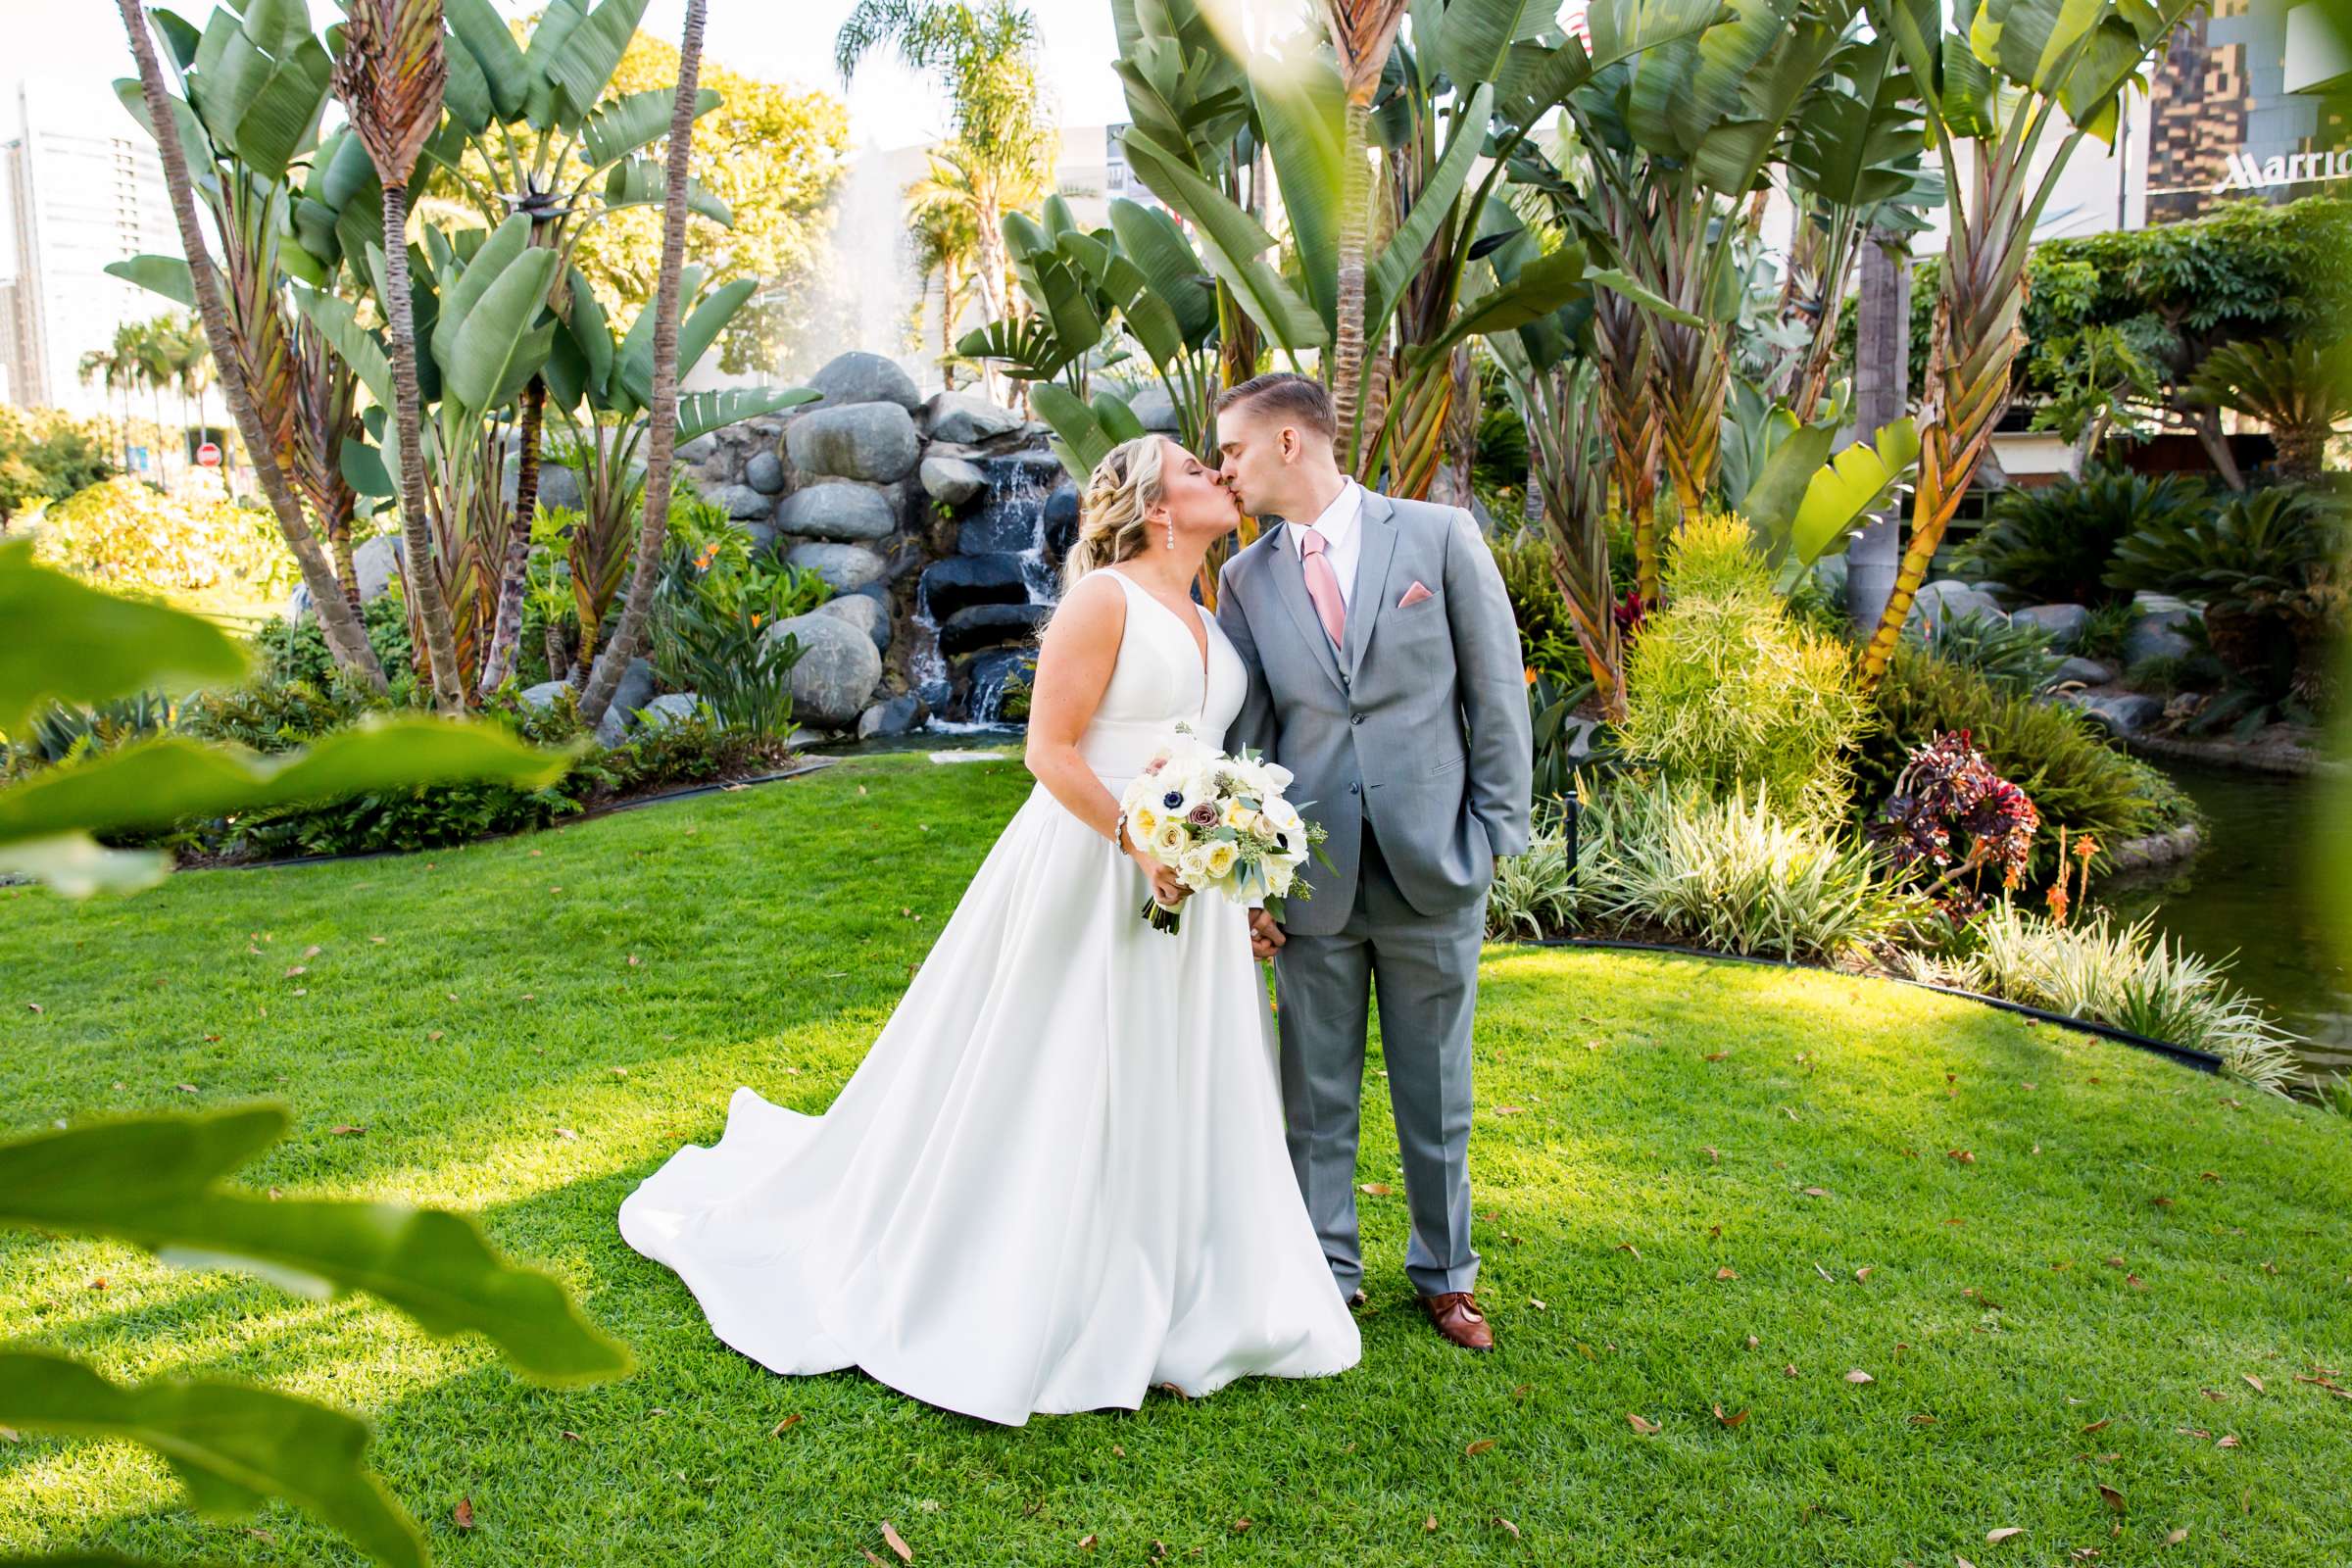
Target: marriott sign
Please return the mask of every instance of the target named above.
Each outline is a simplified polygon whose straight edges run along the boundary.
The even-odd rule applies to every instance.
[[[2284,184],[2303,183],[2352,177],[2352,150],[2337,149],[2333,151],[2275,155],[2259,163],[2250,155],[2241,151],[2230,154],[2227,175],[2211,188],[2215,194],[2232,190],[2258,190]]]

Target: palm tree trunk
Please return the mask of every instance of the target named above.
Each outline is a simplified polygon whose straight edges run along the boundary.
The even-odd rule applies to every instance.
[[[1351,94],[1346,108],[1337,247],[1335,325],[1330,381],[1337,427],[1340,468],[1350,473],[1356,471],[1366,432],[1362,419],[1366,356],[1364,334],[1365,254],[1368,241],[1370,179],[1368,161],[1368,101],[1359,105]]]
[[[340,596],[333,569],[293,494],[253,401],[236,349],[234,333],[197,214],[189,168],[141,0],[117,0],[138,70],[145,108],[152,123],[180,240],[187,259],[205,332],[222,382],[224,395],[260,482],[308,589],[328,647],[338,661],[378,692],[386,688],[384,673],[359,620]]]
[[[1855,355],[1856,422],[1865,436],[1908,412],[1910,270],[1904,236],[1887,233],[1872,235],[1862,246]],[[1845,604],[1850,623],[1858,634],[1877,627],[1892,588],[1900,553],[1901,508],[1893,505],[1868,524],[1849,547]]]
[[[422,650],[437,708],[447,715],[463,714],[466,707],[451,613],[436,562],[424,481],[421,406],[406,235],[408,205],[406,184],[385,181],[382,192],[388,346],[395,383],[395,417],[400,443],[399,478],[407,587],[424,635]]]
[[[662,245],[657,290],[650,417],[652,439],[647,459],[641,531],[629,588],[614,636],[597,663],[579,703],[580,715],[591,728],[600,723],[645,635],[662,567],[677,425],[678,344],[690,152],[708,0],[687,0],[675,101],[669,131],[663,210]]]
[[[535,373],[526,385],[522,398],[517,464],[517,489],[508,537],[490,646],[481,671],[477,697],[495,690],[512,672],[519,643],[524,598],[527,586],[530,544],[540,473],[540,450],[547,391],[543,377]]]

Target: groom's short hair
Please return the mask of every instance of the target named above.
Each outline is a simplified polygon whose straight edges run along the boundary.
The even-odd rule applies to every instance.
[[[1336,416],[1330,394],[1315,378],[1293,372],[1269,372],[1247,379],[1222,393],[1215,402],[1215,413],[1242,406],[1254,407],[1318,432],[1327,442],[1336,439]]]

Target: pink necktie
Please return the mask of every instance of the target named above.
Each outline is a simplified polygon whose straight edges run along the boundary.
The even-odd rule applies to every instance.
[[[1315,527],[1301,527],[1299,539],[1306,589],[1326,631],[1336,648],[1344,647],[1345,609],[1336,574],[1325,554],[1327,542]]]

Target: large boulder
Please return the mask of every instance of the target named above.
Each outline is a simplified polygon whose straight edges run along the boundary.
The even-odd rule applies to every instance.
[[[373,536],[353,550],[353,567],[363,603],[371,601],[389,592],[401,579],[401,564],[405,551],[404,541],[397,532]]]
[[[1128,403],[1130,410],[1144,429],[1173,436],[1179,433],[1181,426],[1171,396],[1163,385],[1155,381],[1137,393]]]
[[[573,690],[565,680],[550,680],[524,688],[516,694],[517,700],[525,709],[537,711],[554,708],[562,698]]]
[[[765,634],[773,641],[789,635],[797,639],[803,653],[791,671],[796,719],[836,728],[851,726],[859,718],[883,673],[881,657],[869,635],[839,616],[812,612],[776,622]]]
[[[1030,596],[1020,557],[1007,553],[945,557],[923,571],[919,588],[920,600],[936,621],[943,623],[962,610],[981,604],[1025,604]]]
[[[775,526],[782,533],[832,540],[868,541],[885,538],[898,529],[898,517],[890,496],[869,486],[843,480],[828,480],[806,486],[786,498],[775,510]]]
[[[1020,430],[1023,422],[1017,415],[970,394],[943,390],[923,405],[923,432],[932,439],[966,444],[978,444]]]
[[[836,407],[820,406],[802,416],[786,429],[786,446],[793,465],[806,474],[894,483],[914,469],[919,454],[919,440],[911,417],[905,407],[889,402],[864,402]]]
[[[609,748],[619,746],[636,720],[636,710],[653,700],[656,681],[655,671],[647,660],[641,657],[633,660],[622,675],[605,714],[597,726],[596,737],[599,743]]]
[[[656,696],[645,704],[639,714],[639,728],[647,732],[659,732],[693,717],[701,701],[698,693],[686,692]]]
[[[823,396],[819,408],[878,402],[892,403],[911,412],[921,406],[922,399],[908,373],[894,361],[869,352],[854,351],[839,355],[814,373],[806,384]]]
[[[2084,686],[2103,686],[2115,680],[2117,672],[2107,663],[2071,655],[2062,661],[2044,684],[2051,686],[2073,683]]]
[[[879,652],[887,652],[891,636],[891,624],[888,610],[880,600],[866,593],[859,592],[836,596],[817,607],[813,613],[831,616],[857,627],[870,638]]]
[[[1927,583],[1918,591],[1910,612],[1910,622],[1931,621],[1939,626],[1958,619],[1977,618],[1998,623],[2008,618],[1994,599],[1978,588],[1951,578]]]
[[[1045,542],[1048,553],[1056,560],[1065,555],[1077,536],[1080,520],[1080,497],[1074,487],[1064,486],[1052,492],[1046,502],[1043,515]]]
[[[952,507],[959,507],[986,490],[988,482],[984,473],[970,461],[952,456],[936,455],[922,459],[918,472],[924,491],[934,500]]]
[[[2080,604],[2054,604],[2028,607],[2015,612],[2011,617],[2013,623],[2038,627],[2048,635],[2052,648],[2062,651],[2072,649],[2079,641],[2089,621],[2089,611]]]
[[[905,735],[922,727],[930,715],[929,706],[918,696],[909,693],[870,707],[860,714],[857,727],[858,740]]]
[[[769,522],[777,507],[773,497],[762,493],[748,484],[730,484],[705,488],[705,498],[710,505],[724,510],[730,520]]]
[[[859,545],[828,542],[807,542],[793,545],[785,554],[786,564],[816,572],[837,594],[849,592],[880,579],[885,572],[886,563],[880,555]]]
[[[939,646],[943,655],[952,658],[983,649],[1025,641],[1035,636],[1053,611],[1051,606],[1034,604],[981,604],[959,611],[940,625]]]
[[[782,493],[786,483],[786,474],[781,458],[774,451],[760,451],[751,456],[745,466],[745,484],[763,495],[774,496]]]
[[[2141,614],[2131,623],[2125,636],[2124,657],[2127,668],[2147,660],[2188,658],[2194,651],[2194,645],[2186,630],[2199,618],[2195,611],[2176,601],[2173,608],[2160,608]]]
[[[2137,733],[2163,717],[2165,705],[2154,697],[2135,693],[2097,694],[2087,693],[2068,693],[2061,698],[2100,722],[2119,737]]]

